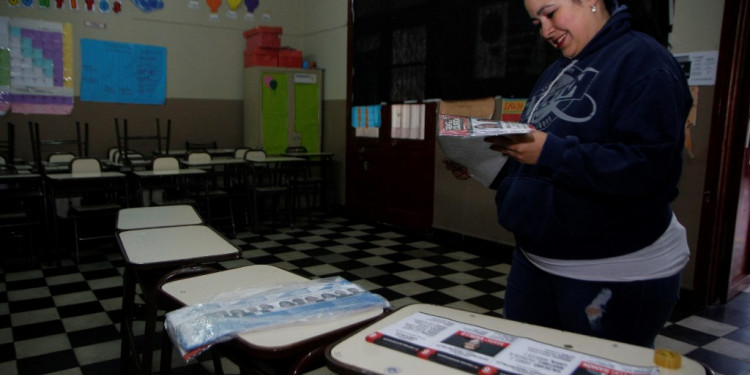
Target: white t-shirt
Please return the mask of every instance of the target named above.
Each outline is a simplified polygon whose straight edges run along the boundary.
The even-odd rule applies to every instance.
[[[615,257],[590,260],[567,260],[546,258],[523,252],[534,265],[547,272],[559,276],[575,279],[591,281],[611,281],[622,282],[655,279],[671,276],[681,271],[688,262],[690,254],[687,242],[686,231],[673,214],[671,222],[665,232],[652,244],[638,251]]]

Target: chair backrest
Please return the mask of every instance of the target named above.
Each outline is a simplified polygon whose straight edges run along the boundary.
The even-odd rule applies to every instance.
[[[252,149],[248,147],[239,147],[234,150],[234,158],[237,159],[244,159],[245,155],[246,152]]]
[[[55,163],[68,163],[75,159],[76,155],[72,153],[53,153],[48,156],[48,162]]]
[[[210,154],[206,152],[200,151],[193,151],[188,154],[188,161],[192,163],[206,163],[210,162],[212,158]]]
[[[88,174],[95,173],[101,173],[101,166],[99,160],[95,158],[74,158],[70,163],[70,170],[72,174],[79,174],[84,173]]]
[[[179,170],[179,162],[177,158],[168,156],[164,156],[162,157],[157,157],[153,159],[152,164],[152,169],[155,171],[174,171]]]
[[[262,161],[266,159],[266,155],[265,151],[261,150],[249,150],[245,152],[244,158],[245,160]]]
[[[117,156],[119,152],[119,149],[116,147],[112,147],[108,150],[107,157],[108,161],[112,162],[116,162],[117,160]]]

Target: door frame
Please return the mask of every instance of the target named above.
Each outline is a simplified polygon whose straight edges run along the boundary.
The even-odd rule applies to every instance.
[[[710,131],[707,165],[714,166],[707,169],[705,176],[694,283],[696,302],[704,304],[724,303],[750,284],[750,275],[733,285],[730,279],[736,222],[738,211],[737,207],[743,170],[746,135],[748,131],[748,109],[750,105],[750,84],[748,80],[750,60],[748,48],[750,29],[750,0],[724,1],[724,9],[713,108]]]

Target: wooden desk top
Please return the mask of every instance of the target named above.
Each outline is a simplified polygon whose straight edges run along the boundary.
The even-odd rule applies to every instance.
[[[287,162],[291,162],[304,161],[305,159],[297,157],[281,156],[268,156],[264,158],[250,158],[244,159],[249,162],[254,163],[272,163]]]
[[[187,225],[181,226],[130,230],[118,232],[116,236],[125,260],[130,266],[147,268],[148,266],[169,263],[173,263],[182,265],[207,259],[216,259],[224,257],[229,260],[239,256],[239,249],[210,227],[203,225]]]
[[[139,177],[155,177],[177,175],[205,174],[206,172],[205,170],[194,168],[189,168],[185,169],[182,169],[166,171],[142,170],[136,171],[131,172]]]
[[[418,352],[406,353],[368,341],[368,336],[382,331],[391,332],[396,324],[410,318],[415,314],[422,313],[457,322],[481,328],[486,331],[490,331],[519,338],[527,338],[532,340],[515,341],[498,353],[495,358],[512,347],[515,342],[534,342],[541,346],[550,346],[574,353],[598,357],[609,361],[631,366],[654,367],[654,349],[642,347],[551,329],[436,305],[415,304],[406,306],[345,339],[328,347],[326,354],[329,366],[339,373],[354,374],[467,374],[465,372],[434,361],[420,358]],[[705,369],[698,363],[683,356],[681,370],[659,369],[661,375],[692,374],[705,374]],[[445,333],[451,332],[457,328],[445,329]],[[448,338],[439,343],[444,344]]]
[[[117,220],[117,230],[127,230],[189,225],[203,224],[203,220],[192,206],[188,205],[175,205],[171,206],[157,206],[143,207],[125,208],[118,211]]]
[[[273,286],[279,283],[299,281],[305,281],[306,279],[288,271],[270,265],[252,265],[170,282],[164,285],[162,290],[172,297],[186,305],[194,304],[208,300],[222,292],[235,290],[240,286],[255,285],[260,286],[264,285]],[[241,334],[238,338],[247,345],[259,350],[275,351],[279,348],[288,347],[311,338],[327,334],[338,329],[362,322],[375,317],[384,313],[381,308],[352,314],[333,321],[325,321],[311,325],[297,325],[289,327],[284,327]]]
[[[184,165],[193,167],[208,166],[218,165],[239,164],[243,164],[247,163],[242,159],[226,158],[215,158],[208,161],[194,162],[186,160],[180,160],[180,163]]]
[[[45,176],[51,180],[56,181],[83,179],[110,178],[124,178],[126,175],[120,172],[112,171],[104,171],[102,172],[80,173],[59,173],[49,174]]]

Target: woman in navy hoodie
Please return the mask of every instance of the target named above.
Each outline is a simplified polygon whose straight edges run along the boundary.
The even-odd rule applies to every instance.
[[[642,1],[608,0],[524,0],[532,24],[538,26],[541,36],[562,53],[561,58],[548,67],[536,84],[521,120],[534,125],[537,131],[525,136],[488,138],[492,148],[508,156],[508,161],[496,181],[496,202],[500,224],[514,233],[517,245],[506,290],[504,311],[506,318],[644,346],[653,346],[655,337],[666,322],[678,298],[681,272],[690,257],[684,227],[677,221],[670,204],[677,195],[677,184],[681,174],[685,123],[692,101],[684,73],[664,44],[658,42],[640,13]]]

